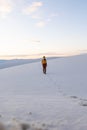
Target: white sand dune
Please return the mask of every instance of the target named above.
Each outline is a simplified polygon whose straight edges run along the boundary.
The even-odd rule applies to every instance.
[[[47,74],[45,76],[42,72],[41,60],[30,64],[25,64],[21,66],[17,66],[0,70],[0,119],[4,124],[5,130],[87,130],[87,114],[86,116],[87,110],[87,83],[86,79],[87,75],[87,57],[86,53],[85,55],[76,56],[64,58],[58,58],[50,60],[48,60]]]

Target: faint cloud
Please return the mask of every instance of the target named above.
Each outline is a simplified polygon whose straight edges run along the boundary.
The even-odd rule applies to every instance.
[[[37,38],[31,38],[29,39],[25,39],[23,42],[23,40],[19,42],[26,43],[40,43],[40,40]]]
[[[35,19],[41,19],[41,15],[38,13],[36,13],[30,16],[32,17],[30,18]]]
[[[10,13],[11,13],[12,9],[12,1],[10,0],[0,0],[0,15],[3,19],[4,18]]]
[[[40,43],[40,40],[32,40],[32,42],[36,43]]]
[[[50,18],[57,17],[59,15],[56,13],[52,13],[50,16]]]
[[[38,8],[42,6],[44,4],[41,2],[32,2],[32,4],[24,9],[23,8],[23,13],[27,15],[31,15],[31,14],[36,12],[38,9]]]
[[[42,27],[40,28],[44,27],[50,22],[55,18],[53,17],[57,17],[59,15],[56,13],[44,14],[44,10],[43,12],[40,10],[38,9],[43,6],[43,2],[39,1],[41,2],[32,2],[31,5],[30,5],[26,7],[22,10],[23,14],[28,15],[33,19],[36,19],[37,21],[37,23],[35,25],[38,27]]]
[[[34,39],[34,38],[29,41],[32,43],[40,43],[40,40],[36,39]]]
[[[45,21],[41,21],[37,23],[36,26],[39,27],[44,27],[47,23]]]
[[[43,19],[45,20],[42,20],[38,22],[37,22],[36,26],[39,27],[44,27],[48,24],[53,20],[53,17],[57,17],[59,15],[55,14],[53,14],[51,15],[46,18]]]

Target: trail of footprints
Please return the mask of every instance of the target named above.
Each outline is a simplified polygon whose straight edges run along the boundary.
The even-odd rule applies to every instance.
[[[75,100],[79,101],[79,105],[82,106],[87,107],[87,99],[80,98],[76,96],[71,96],[69,97]]]

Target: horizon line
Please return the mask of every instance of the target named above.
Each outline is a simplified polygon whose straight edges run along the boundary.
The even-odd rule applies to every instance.
[[[44,55],[47,57],[60,57],[61,56],[62,57],[71,56],[83,54],[86,54],[87,52],[81,51],[83,52],[78,51],[78,52],[64,53],[45,53],[31,54],[17,54],[9,55],[11,54],[5,55],[0,55],[0,59],[21,59],[19,58],[24,59],[29,59],[29,58],[33,59],[40,58]]]

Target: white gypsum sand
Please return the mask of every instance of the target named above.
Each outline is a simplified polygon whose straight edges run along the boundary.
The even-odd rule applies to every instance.
[[[28,130],[26,129],[33,130],[86,130],[87,128],[87,114],[86,116],[87,110],[87,83],[86,79],[87,75],[87,55],[79,55],[81,56],[76,56],[64,58],[58,58],[50,60],[48,60],[47,74],[45,76],[42,72],[42,70],[41,61],[24,65],[12,67],[10,68],[1,69],[0,72],[0,117],[1,123],[2,121],[4,125],[6,130]]]

